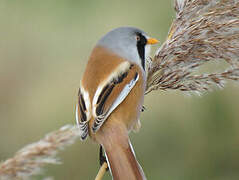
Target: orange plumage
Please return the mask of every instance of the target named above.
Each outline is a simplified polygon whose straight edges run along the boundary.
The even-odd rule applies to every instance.
[[[113,30],[101,39],[93,50],[85,70],[81,83],[77,108],[77,122],[82,133],[82,139],[85,139],[88,135],[96,142],[102,145],[108,159],[108,165],[111,169],[112,175],[115,180],[141,180],[146,179],[144,173],[135,156],[129,140],[128,133],[133,129],[137,130],[140,126],[139,117],[142,107],[146,81],[146,74],[144,69],[145,59],[147,55],[146,48],[147,43],[149,44],[156,43],[156,39],[148,38],[143,31],[135,28],[124,27]]]

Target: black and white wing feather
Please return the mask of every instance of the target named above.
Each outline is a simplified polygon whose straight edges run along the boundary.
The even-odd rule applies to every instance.
[[[76,106],[76,120],[77,124],[80,129],[81,133],[81,139],[84,140],[85,140],[88,134],[88,122],[90,117],[89,116],[89,108],[90,104],[89,101],[89,97],[88,93],[87,93],[81,88],[79,89],[78,98],[78,102]]]
[[[98,99],[94,101],[97,103],[93,103],[93,114],[95,115],[95,119],[92,128],[93,132],[95,132],[102,126],[104,122],[109,116],[117,107],[119,105],[120,105],[130,92],[137,82],[139,78],[139,74],[136,72],[131,70],[132,65],[131,64],[130,68],[125,71],[121,73],[115,78],[114,78],[105,85],[102,89],[98,96],[99,97],[93,97]]]

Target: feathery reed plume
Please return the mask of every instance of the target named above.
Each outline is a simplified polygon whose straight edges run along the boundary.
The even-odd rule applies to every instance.
[[[67,125],[60,128],[60,129],[49,134],[39,141],[28,145],[22,149],[17,152],[14,157],[11,158],[0,164],[0,180],[15,179],[29,179],[30,176],[38,174],[41,172],[41,167],[47,164],[58,164],[60,163],[56,156],[57,152],[62,149],[68,145],[73,144],[78,137],[80,137],[79,131],[76,126]]]
[[[150,63],[148,70],[148,77],[146,94],[153,90],[162,89],[160,90],[174,89],[178,89],[182,91],[201,92],[208,91],[215,85],[222,87],[225,80],[230,80],[239,81],[239,0],[175,0],[176,18],[172,24],[168,36],[168,38],[159,49]],[[226,61],[230,67],[223,72],[219,72],[195,75],[196,70],[202,65],[209,61],[215,61],[217,60]]]

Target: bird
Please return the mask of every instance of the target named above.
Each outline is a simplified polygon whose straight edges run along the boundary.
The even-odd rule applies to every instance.
[[[145,180],[146,177],[139,163],[136,158],[135,153],[129,138],[129,134],[132,130],[137,131],[141,128],[139,117],[143,106],[144,95],[146,86],[146,60],[150,54],[150,46],[159,42],[158,40],[149,36],[143,31],[134,27],[120,27],[112,30],[105,35],[97,42],[90,55],[80,83],[76,108],[76,122],[79,128],[82,140],[85,140],[88,136],[103,147],[105,154],[108,166],[114,180]]]

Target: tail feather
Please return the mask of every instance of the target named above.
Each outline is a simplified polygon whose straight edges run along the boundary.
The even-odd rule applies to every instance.
[[[114,180],[146,180],[146,178],[143,171],[134,154],[134,152],[132,148],[132,146],[130,146],[130,142],[129,141],[129,146],[126,148],[118,146],[111,150],[110,151],[106,150],[106,155],[109,167],[110,170]]]
[[[104,148],[109,168],[114,180],[146,180],[146,178],[142,169],[136,158],[133,148],[128,137],[128,135],[127,131],[122,133],[115,129],[113,130],[109,133],[108,133],[104,131],[104,140],[100,142]]]

